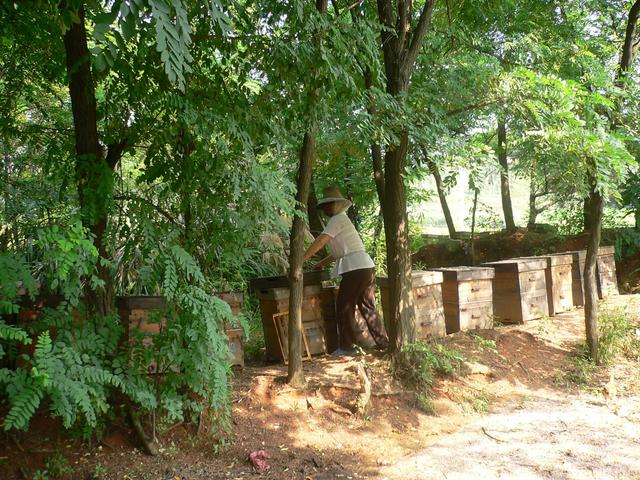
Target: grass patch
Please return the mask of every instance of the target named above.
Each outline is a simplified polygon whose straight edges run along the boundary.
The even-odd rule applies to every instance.
[[[474,333],[470,333],[471,337],[478,343],[478,347],[480,351],[489,351],[495,353],[497,352],[497,346],[495,340],[490,339],[486,339]]]
[[[552,334],[557,331],[557,326],[553,322],[551,318],[547,315],[542,315],[542,317],[538,320],[537,329],[539,335]]]
[[[599,336],[598,352],[600,360],[605,364],[610,364],[615,358],[621,354],[631,359],[640,359],[640,333],[637,329],[639,323],[639,319],[634,317],[624,309],[618,308],[616,309],[603,309],[600,313],[598,320]]]
[[[393,374],[407,386],[415,391],[417,406],[426,413],[435,414],[435,408],[431,399],[433,382],[436,376],[453,376],[459,372],[464,361],[463,355],[457,350],[448,348],[441,344],[433,341],[421,341],[405,346],[392,363]]]
[[[466,413],[486,413],[489,409],[491,399],[489,394],[482,390],[473,391],[463,387],[449,387],[449,395],[452,400],[459,404]]]

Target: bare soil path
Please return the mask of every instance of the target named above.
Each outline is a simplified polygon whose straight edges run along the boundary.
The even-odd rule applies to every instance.
[[[510,407],[489,415],[441,438],[431,446],[396,463],[380,472],[384,478],[409,480],[438,479],[460,480],[465,479],[516,479],[520,480],[537,479],[580,480],[591,479],[640,479],[640,397],[625,400],[625,409],[617,414],[599,398],[555,397],[525,401],[517,411]]]

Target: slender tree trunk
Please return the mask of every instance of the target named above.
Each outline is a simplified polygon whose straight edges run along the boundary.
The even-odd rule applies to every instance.
[[[290,288],[288,342],[288,383],[297,388],[302,387],[305,383],[304,374],[302,366],[302,327],[303,277],[303,268],[305,213],[309,192],[316,145],[317,130],[313,129],[305,134],[300,156],[300,163],[297,178],[296,213],[293,220],[290,242]]]
[[[583,282],[584,284],[585,306],[585,319],[586,337],[589,350],[591,357],[596,364],[599,364],[598,345],[599,341],[598,328],[598,299],[596,273],[596,268],[598,249],[600,244],[602,215],[603,211],[603,199],[600,193],[596,191],[593,185],[590,194],[590,222],[592,227],[588,241]]]
[[[503,117],[499,117],[497,131],[498,143],[497,154],[499,163],[501,167],[500,177],[501,181],[501,192],[503,211],[505,220],[506,230],[509,232],[513,232],[517,229],[514,220],[512,205],[510,192],[508,160],[506,148],[506,124]]]
[[[587,232],[591,231],[592,227],[591,208],[591,194],[585,198],[583,202],[583,232]]]
[[[442,183],[442,179],[438,167],[434,161],[429,158],[424,149],[423,150],[423,155],[435,181],[438,195],[447,226],[450,238],[455,240],[457,234],[450,210],[448,204]]]
[[[400,139],[400,144],[397,148],[388,150],[385,156],[385,201],[383,207],[387,257],[387,265],[389,284],[389,295],[392,318],[390,322],[390,349],[392,353],[400,352],[402,346],[415,342],[415,314],[413,306],[411,258],[409,244],[408,219],[406,205],[406,196],[403,176],[408,144],[408,133],[402,132]]]
[[[301,388],[305,383],[302,361],[302,308],[304,283],[303,285],[304,225],[313,169],[313,165],[316,149],[317,128],[314,124],[304,135],[297,178],[296,211],[293,221],[290,242],[290,287],[289,310],[288,347],[288,383],[295,388]],[[318,98],[320,93],[317,78],[317,72],[312,72],[313,85],[309,85],[311,109]],[[318,11],[323,14],[327,12],[328,0],[316,0],[315,4]],[[317,40],[320,45],[322,40],[318,35]]]
[[[101,258],[106,258],[107,254],[104,239],[107,223],[111,192],[113,167],[107,157],[106,159],[99,142],[97,126],[97,112],[95,94],[95,87],[91,71],[91,56],[87,43],[84,7],[81,6],[77,13],[80,21],[71,25],[64,35],[65,54],[74,126],[76,159],[75,166],[75,177],[83,223],[93,235],[93,241]],[[105,286],[98,290],[87,289],[87,306],[90,312],[106,315],[113,310],[113,278],[110,270],[98,262],[98,277],[103,280]]]
[[[596,274],[597,253],[600,244],[603,208],[604,200],[601,193],[597,191],[597,165],[594,160],[591,166],[594,172],[590,177],[590,189],[589,196],[585,203],[585,230],[588,224],[590,233],[587,250],[584,278],[585,302],[585,322],[587,342],[591,356],[596,364],[600,362],[598,351],[599,336],[598,331],[598,304]],[[619,67],[616,77],[616,84],[621,88],[625,88],[625,78],[635,59],[640,43],[637,32],[637,26],[640,16],[640,0],[636,0],[630,9],[625,34],[625,39],[621,51]],[[614,116],[609,127],[613,131],[617,127]],[[621,108],[623,103],[619,103],[617,108]]]
[[[537,195],[531,185],[529,196],[529,215],[528,224],[531,225],[535,224],[536,222],[538,212],[536,206]]]
[[[324,225],[321,218],[317,205],[317,197],[312,178],[311,182],[308,203],[308,219],[309,223],[310,231],[315,238],[324,230]]]
[[[382,154],[382,150],[379,144],[373,141],[370,146],[374,179],[380,205],[384,203],[385,182],[383,161]],[[370,68],[366,67],[364,74],[364,80],[366,89],[370,92],[373,87],[373,76]],[[370,94],[369,101],[367,105],[367,111],[371,117],[376,114],[376,108]]]
[[[634,213],[635,221],[635,229],[640,230],[640,208],[637,208]]]
[[[470,238],[471,250],[471,262],[474,267],[476,265],[475,242],[475,235],[476,217],[479,189],[474,188],[474,197],[472,211],[471,240]]]

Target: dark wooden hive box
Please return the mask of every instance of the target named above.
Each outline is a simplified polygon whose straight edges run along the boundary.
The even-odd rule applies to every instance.
[[[129,330],[134,329],[149,336],[143,340],[150,346],[153,341],[153,335],[159,334],[166,324],[166,319],[162,318],[158,321],[149,321],[154,311],[159,311],[166,308],[166,299],[161,296],[123,296],[117,298],[116,302],[122,324]],[[228,339],[228,345],[232,356],[230,360],[232,365],[244,366],[243,330],[235,326],[229,325],[224,329]],[[242,293],[234,292],[213,293],[228,303],[233,315],[239,315],[243,299]],[[156,367],[153,363],[147,367],[149,373],[155,373]]]
[[[495,273],[493,268],[483,267],[469,267],[463,266],[438,269],[443,275],[443,287],[442,291],[447,334],[479,328],[493,328],[493,305],[492,284]]]
[[[329,277],[325,272],[305,272],[304,279],[302,314],[303,327],[308,338],[313,337],[313,341],[308,345],[312,354],[321,354],[336,348],[337,342],[335,304],[333,291],[322,287],[322,281]],[[267,361],[285,361],[281,347],[286,349],[285,341],[281,346],[274,317],[278,319],[289,312],[289,281],[286,276],[256,278],[250,282],[251,289],[260,301],[260,309],[264,335]],[[317,340],[322,336],[322,341]]]
[[[414,271],[412,275],[412,292],[414,304],[416,323],[416,338],[422,340],[431,337],[441,337],[446,335],[446,326],[442,293],[443,276],[441,272],[435,271]],[[378,277],[377,282],[380,288],[384,320],[388,325],[392,318],[390,311],[388,281],[387,277]]]
[[[549,314],[545,274],[546,260],[534,258],[519,258],[486,263],[482,266],[495,268],[495,275],[493,283],[493,294],[494,314],[501,323],[523,323]]]

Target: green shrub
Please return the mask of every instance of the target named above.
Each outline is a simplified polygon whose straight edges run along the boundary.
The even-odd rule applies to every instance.
[[[421,392],[428,392],[432,386],[435,375],[451,376],[459,371],[464,359],[461,353],[436,342],[421,341],[405,346],[395,360],[395,372],[398,377]]]
[[[124,393],[136,406],[138,411],[153,413],[154,418],[166,418],[171,421],[183,420],[186,414],[199,415],[206,411],[223,426],[228,423],[230,356],[225,333],[225,325],[237,323],[227,303],[209,293],[212,289],[205,279],[196,261],[180,246],[168,244],[145,252],[145,261],[140,274],[148,290],[163,294],[167,300],[167,310],[158,313],[156,320],[165,319],[167,325],[154,336],[150,347],[147,335],[132,332],[129,342],[121,342],[124,330],[116,314],[107,317],[87,316],[81,300],[84,286],[101,287],[95,276],[97,259],[92,243],[79,233],[84,230],[72,229],[66,233],[54,229],[41,235],[42,246],[47,248],[44,265],[38,267],[50,290],[64,294],[64,300],[57,309],[45,309],[39,320],[24,327],[14,326],[0,319],[0,359],[8,347],[18,352],[17,344],[27,345],[35,341],[33,353],[21,353],[18,368],[0,368],[0,395],[8,400],[8,412],[3,421],[4,429],[27,429],[32,417],[46,398],[50,416],[62,418],[65,427],[87,439],[99,433],[111,411],[110,401],[116,392]],[[11,293],[16,285],[16,277],[21,278],[25,286],[36,285],[26,275],[25,263],[15,259],[4,261],[17,265],[13,275],[0,277],[0,298],[6,311],[15,312],[18,307]],[[147,367],[153,360],[161,375],[147,376]]]
[[[615,357],[621,353],[629,353],[635,351],[635,345],[638,341],[636,337],[631,315],[622,309],[601,310],[598,321],[599,333],[598,355],[603,363],[610,363]]]

